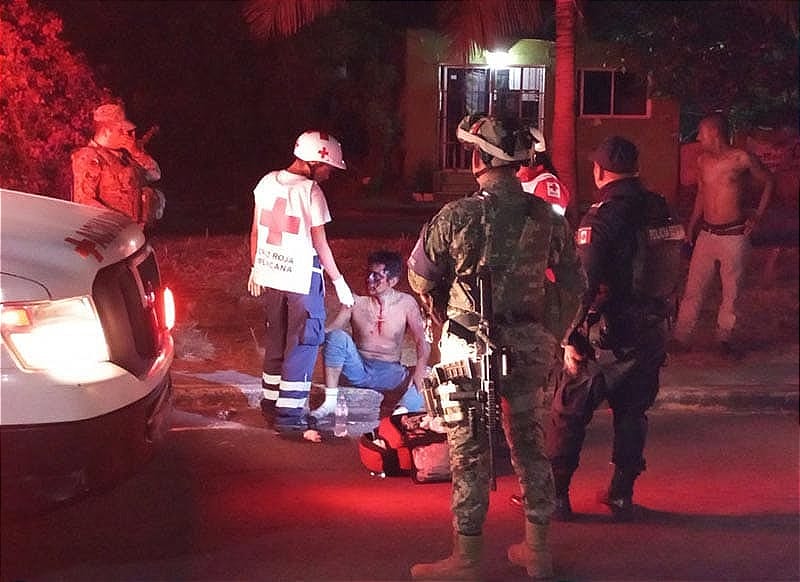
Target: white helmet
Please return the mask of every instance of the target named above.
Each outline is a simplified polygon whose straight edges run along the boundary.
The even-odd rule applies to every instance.
[[[517,120],[503,119],[478,114],[464,117],[457,129],[457,139],[466,147],[476,147],[492,157],[489,166],[496,167],[529,160],[532,137],[528,130],[519,125]]]
[[[335,138],[324,132],[316,131],[306,131],[297,138],[294,149],[294,156],[299,159],[308,162],[321,162],[342,170],[346,170],[346,165],[343,159],[342,148],[340,142]]]
[[[540,153],[546,151],[546,145],[545,138],[542,132],[537,128],[531,126],[529,129],[533,137],[534,144],[533,146],[534,152]]]

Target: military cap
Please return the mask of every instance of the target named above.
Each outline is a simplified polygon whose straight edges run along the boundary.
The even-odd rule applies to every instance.
[[[105,104],[98,107],[94,110],[93,118],[95,123],[106,125],[117,125],[126,131],[133,129],[137,126],[129,121],[126,117],[124,109],[121,105],[115,104]]]

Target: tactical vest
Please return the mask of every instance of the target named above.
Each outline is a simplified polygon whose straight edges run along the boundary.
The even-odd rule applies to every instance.
[[[681,249],[685,234],[683,226],[671,212],[665,198],[659,194],[647,191],[642,206],[642,221],[637,231],[637,248],[633,258],[633,292],[636,299],[648,302],[672,303],[676,296],[681,270]]]
[[[484,268],[490,269],[492,276],[492,300],[495,322],[506,325],[541,323],[552,329],[551,316],[560,312],[557,306],[550,305],[552,296],[548,289],[552,284],[546,276],[550,258],[550,246],[556,216],[548,204],[538,198],[527,197],[524,205],[507,205],[490,195],[483,195],[481,222],[484,235],[482,252],[476,268],[476,273]],[[459,277],[451,286],[448,306],[463,314],[453,318],[468,327],[477,322],[478,300],[477,276]]]

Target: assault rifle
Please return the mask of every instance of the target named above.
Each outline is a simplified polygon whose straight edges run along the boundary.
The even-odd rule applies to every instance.
[[[492,325],[493,317],[491,271],[485,267],[478,273],[479,309],[478,327],[473,331],[453,320],[449,320],[449,331],[470,343],[474,343],[479,360],[479,369],[475,371],[472,360],[466,359],[434,366],[432,372],[426,377],[423,392],[426,408],[431,416],[441,416],[446,422],[459,423],[467,419],[474,439],[483,433],[487,436],[491,491],[496,489],[495,438],[499,421],[499,406],[500,380],[505,372],[505,360],[503,352],[494,342]],[[467,386],[474,388],[477,380],[478,390],[467,390]]]
[[[504,356],[501,349],[494,343],[492,323],[493,317],[492,290],[492,281],[491,270],[484,266],[478,273],[479,305],[480,320],[476,333],[476,342],[477,354],[480,359],[480,388],[476,398],[482,409],[482,423],[487,435],[491,482],[491,491],[496,490],[495,442],[500,413],[498,394],[500,390],[501,377],[504,370]],[[473,434],[478,430],[477,422],[470,417]],[[474,414],[474,408],[470,408],[468,412]]]

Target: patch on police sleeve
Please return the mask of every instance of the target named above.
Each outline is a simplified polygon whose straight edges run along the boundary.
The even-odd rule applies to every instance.
[[[591,237],[592,227],[582,227],[577,230],[576,236],[576,245],[588,245],[591,241]]]

